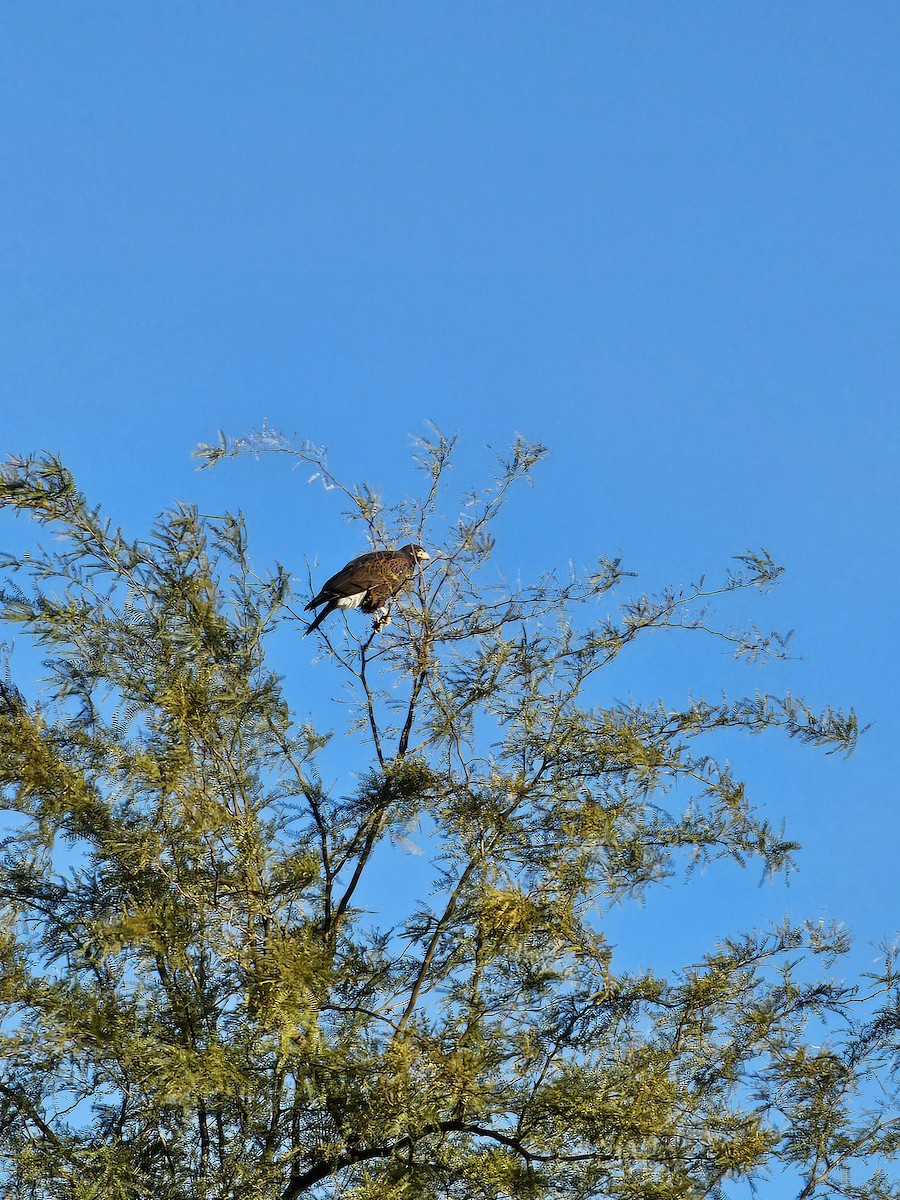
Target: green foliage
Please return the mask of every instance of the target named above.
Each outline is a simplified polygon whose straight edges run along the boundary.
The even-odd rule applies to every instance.
[[[335,618],[317,634],[337,695],[348,697],[342,772],[356,787],[324,783],[336,752],[328,731],[297,720],[264,651],[270,633],[284,623],[300,632],[286,569],[255,574],[241,517],[206,518],[185,504],[162,516],[147,540],[130,540],[87,504],[66,469],[51,457],[11,460],[0,477],[0,503],[53,530],[53,549],[4,556],[0,614],[42,651],[46,678],[35,700],[9,678],[0,688],[0,787],[14,827],[0,858],[0,1179],[10,1200],[294,1200],[339,1195],[349,1200],[691,1199],[726,1196],[729,1182],[792,1173],[798,1197],[900,1197],[889,1171],[900,1150],[900,1117],[893,1091],[900,1020],[893,957],[872,978],[846,986],[830,976],[849,947],[841,930],[802,924],[736,937],[671,979],[619,971],[602,927],[609,907],[716,858],[786,870],[796,847],[754,810],[741,780],[713,752],[721,730],[774,731],[832,750],[851,751],[859,733],[854,713],[813,709],[792,695],[692,701],[684,707],[596,702],[596,678],[630,645],[654,630],[703,632],[741,659],[785,656],[789,639],[719,622],[713,605],[773,585],[781,571],[766,553],[743,555],[721,579],[623,600],[621,562],[517,586],[488,583],[494,519],[545,453],[519,437],[488,488],[467,493],[442,524],[453,441],[437,434],[415,446],[422,494],[391,508],[371,488],[343,486],[315,446],[293,446],[267,429],[254,438],[200,449],[206,464],[246,451],[291,455],[346,504],[373,547],[421,541],[435,558],[396,604],[387,630]],[[433,867],[432,889],[387,928],[367,908],[368,887],[385,847],[424,837]]]

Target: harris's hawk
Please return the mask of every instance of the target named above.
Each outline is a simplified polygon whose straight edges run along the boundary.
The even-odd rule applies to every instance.
[[[377,628],[384,620],[388,601],[412,579],[418,563],[428,560],[430,556],[420,545],[408,544],[397,550],[379,550],[363,554],[353,559],[327,581],[321,589],[305,607],[309,611],[325,605],[305,630],[304,636],[317,628],[324,618],[336,609],[360,608],[366,614],[378,613]]]

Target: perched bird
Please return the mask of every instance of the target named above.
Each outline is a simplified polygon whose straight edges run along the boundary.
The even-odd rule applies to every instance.
[[[309,611],[325,605],[305,630],[304,636],[317,628],[324,618],[336,609],[360,608],[366,614],[378,613],[377,627],[384,623],[388,601],[412,579],[418,563],[428,560],[430,556],[420,545],[410,544],[396,550],[380,550],[363,554],[353,559],[327,581],[318,593],[305,607]]]

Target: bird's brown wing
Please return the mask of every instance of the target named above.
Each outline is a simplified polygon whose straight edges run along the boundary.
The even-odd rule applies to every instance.
[[[370,567],[371,582],[366,595],[360,606],[365,613],[372,613],[384,606],[414,575],[414,566],[404,554],[393,552],[384,556]]]
[[[368,593],[362,605],[363,611],[370,612],[384,603],[411,577],[414,568],[406,556],[395,551],[373,551],[359,556],[348,563],[338,572],[327,580],[318,593],[306,606],[308,610],[330,600],[364,592]],[[378,598],[372,603],[376,592]]]
[[[397,569],[394,560],[398,557],[394,551],[374,551],[360,556],[349,563],[325,584],[323,589],[344,595],[351,594],[381,585],[395,574]]]
[[[370,578],[373,559],[383,552],[370,552],[353,559],[326,581],[313,599],[305,606],[308,610],[328,601],[367,590],[371,583],[379,580],[380,574]]]

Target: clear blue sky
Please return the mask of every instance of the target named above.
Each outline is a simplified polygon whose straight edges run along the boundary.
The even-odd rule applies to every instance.
[[[711,938],[791,912],[847,920],[865,946],[900,926],[897,848],[898,646],[898,385],[900,381],[900,6],[893,2],[522,3],[109,3],[0,5],[0,450],[59,450],[89,495],[137,535],[175,498],[246,509],[259,559],[275,555],[301,575],[306,555],[331,568],[362,547],[299,476],[270,461],[196,475],[189,454],[195,442],[269,423],[330,446],[336,470],[396,490],[407,486],[408,437],[430,420],[463,436],[460,481],[487,468],[484,443],[505,444],[516,428],[551,445],[553,456],[513,511],[499,559],[524,574],[621,553],[646,588],[718,568],[747,546],[765,545],[789,568],[784,584],[756,614],[763,623],[795,628],[801,661],[759,672],[687,645],[654,644],[654,654],[619,666],[610,688],[682,702],[687,691],[795,690],[818,704],[852,705],[874,726],[849,762],[770,739],[747,741],[735,756],[761,805],[807,847],[791,887],[756,887],[758,875],[719,868],[617,920],[623,951],[643,961],[691,961]],[[305,642],[282,666],[301,700],[313,648]]]

